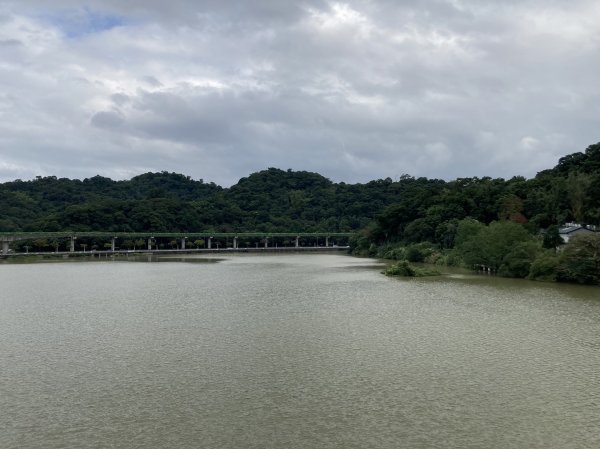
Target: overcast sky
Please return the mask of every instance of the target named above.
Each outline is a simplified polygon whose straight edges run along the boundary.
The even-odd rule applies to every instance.
[[[217,0],[91,0],[86,2],[70,0],[0,0],[0,181],[51,175],[81,179],[98,174],[121,180],[149,171],[172,171],[226,186],[251,173],[269,167],[315,171],[335,181],[360,182],[405,174],[438,178],[534,176],[537,171],[554,166],[558,158],[600,141],[600,8],[598,0],[353,0],[349,1]]]

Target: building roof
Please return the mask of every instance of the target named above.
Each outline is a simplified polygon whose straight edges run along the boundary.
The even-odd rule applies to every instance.
[[[559,229],[559,234],[570,234],[577,231],[590,232],[595,232],[583,226],[579,225],[571,225],[569,226],[563,227]]]

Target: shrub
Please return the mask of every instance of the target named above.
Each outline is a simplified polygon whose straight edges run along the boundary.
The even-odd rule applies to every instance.
[[[389,276],[419,277],[428,276],[436,276],[442,274],[436,270],[415,267],[410,264],[405,260],[399,262],[388,267],[383,273]]]
[[[524,241],[516,244],[513,248],[504,258],[498,272],[499,276],[510,277],[524,278],[529,275],[532,262],[534,261],[541,250],[539,243],[536,241]]]
[[[445,257],[445,263],[447,266],[458,267],[463,266],[464,262],[458,251],[454,250],[451,250]]]
[[[401,276],[412,277],[416,276],[416,272],[414,269],[407,261],[404,260],[390,266],[386,269],[384,273],[389,276]]]
[[[538,257],[533,262],[530,267],[528,278],[533,280],[550,281],[556,281],[557,271],[559,261],[559,257],[552,251],[545,251],[538,254]]]
[[[574,282],[584,284],[600,284],[600,234],[591,234],[574,236],[565,247],[564,252],[560,255],[559,264],[557,270],[557,281]]]
[[[399,244],[387,244],[381,247],[380,246],[377,256],[382,258],[394,260],[402,260],[406,259],[406,249]]]
[[[434,245],[428,242],[424,242],[416,244],[410,245],[406,247],[406,260],[413,262],[424,262],[427,258],[431,257],[433,253],[437,251]]]

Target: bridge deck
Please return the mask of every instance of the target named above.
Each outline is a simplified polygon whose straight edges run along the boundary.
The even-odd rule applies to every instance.
[[[176,254],[200,254],[217,253],[221,254],[234,253],[253,253],[276,252],[327,252],[344,251],[348,250],[349,246],[331,246],[327,247],[319,246],[315,246],[295,247],[291,246],[283,247],[278,247],[238,248],[186,249],[169,249],[149,250],[145,249],[127,250],[108,250],[76,251],[32,252],[10,252],[7,254],[0,254],[0,259],[8,257],[29,256],[77,256],[106,257],[114,255],[135,255],[146,254],[153,255]]]
[[[201,240],[205,244],[204,238],[208,241],[206,248],[211,251],[213,243],[219,248],[225,238],[225,248],[231,239],[233,249],[250,248],[250,242],[259,240],[264,244],[264,248],[277,246],[277,242],[282,243],[294,239],[295,243],[294,248],[302,247],[299,240],[308,241],[316,241],[316,246],[319,246],[319,238],[325,240],[325,247],[329,247],[330,239],[334,239],[336,243],[347,243],[342,240],[352,237],[353,233],[347,232],[215,232],[209,231],[196,232],[128,232],[84,231],[38,232],[0,232],[1,254],[6,255],[11,252],[10,246],[12,242],[22,253],[23,241],[34,240],[35,249],[46,249],[50,240],[57,253],[62,242],[70,240],[70,253],[75,253],[78,245],[85,250],[87,245],[99,250],[98,239],[109,241],[103,247],[111,247],[111,253],[119,249],[116,241],[122,241],[129,250],[133,245],[135,249],[132,239],[138,239],[135,243],[139,246],[139,239],[145,240],[147,244],[146,251],[158,250],[160,241],[160,249],[164,250],[164,239],[172,239],[179,240],[181,244],[173,245],[172,240],[169,245],[176,246],[181,250],[186,250],[187,241],[196,246],[201,246],[195,239]],[[96,241],[91,245],[84,239],[93,239]],[[78,239],[87,243],[76,244]],[[37,240],[43,240],[45,244],[40,244]],[[25,245],[26,250],[30,249]]]
[[[236,237],[240,238],[249,237],[289,237],[293,238],[298,237],[350,237],[355,234],[352,232],[252,232],[223,232],[205,231],[183,232],[117,232],[95,231],[74,231],[46,232],[41,231],[37,232],[0,232],[0,239],[4,238],[23,239],[52,238],[68,238],[74,236],[81,237],[114,238],[131,238],[162,237],[183,238],[202,237],[231,238]]]

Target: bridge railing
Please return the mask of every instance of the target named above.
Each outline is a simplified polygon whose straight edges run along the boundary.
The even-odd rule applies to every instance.
[[[188,238],[195,237],[203,237],[230,238],[237,237],[241,238],[246,237],[345,237],[350,237],[355,234],[352,232],[258,232],[254,231],[250,232],[224,232],[204,231],[182,232],[124,232],[88,231],[69,231],[51,232],[40,231],[36,232],[0,232],[0,239],[26,239],[49,238],[69,238],[73,236],[82,237],[109,238],[133,238],[156,237]]]

